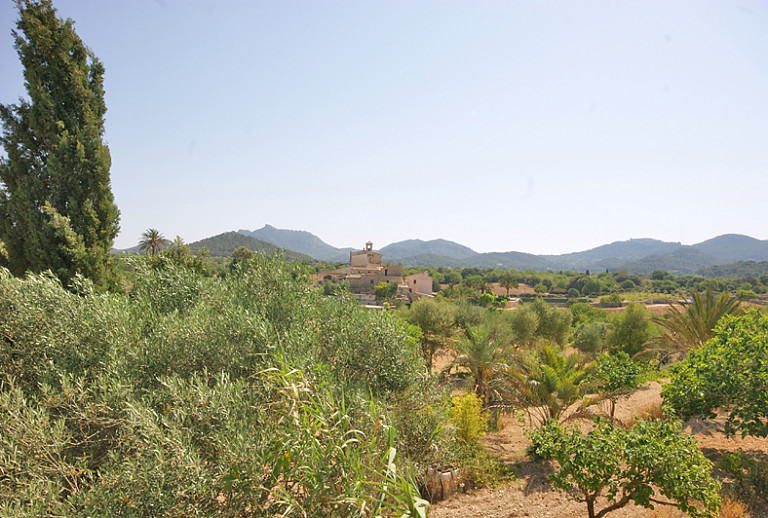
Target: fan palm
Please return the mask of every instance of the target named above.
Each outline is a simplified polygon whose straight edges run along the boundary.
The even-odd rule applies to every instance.
[[[156,255],[160,251],[168,246],[169,242],[157,229],[149,228],[142,235],[139,244],[139,250],[143,252],[147,252],[152,255]]]
[[[740,300],[723,291],[717,299],[709,287],[704,293],[689,291],[689,300],[679,305],[669,304],[669,313],[665,315],[652,317],[652,321],[663,328],[664,332],[660,337],[649,342],[663,347],[663,349],[650,349],[649,351],[659,352],[661,350],[671,351],[670,353],[685,353],[692,348],[697,348],[713,337],[715,324],[725,315],[741,313]]]

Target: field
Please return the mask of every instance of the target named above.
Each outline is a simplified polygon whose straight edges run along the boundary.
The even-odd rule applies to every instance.
[[[429,516],[436,518],[506,518],[519,517],[542,518],[581,518],[586,516],[585,505],[552,490],[547,475],[552,471],[549,463],[534,463],[527,458],[526,449],[531,443],[524,435],[524,423],[514,416],[504,418],[502,431],[488,434],[485,439],[486,448],[497,455],[503,463],[512,466],[517,478],[510,483],[500,487],[488,488],[465,494],[459,494],[434,506]],[[723,432],[723,417],[709,421],[692,420],[685,424],[684,431],[694,435],[705,455],[714,461],[724,453],[740,450],[768,452],[768,439],[748,438],[726,438]],[[624,421],[658,407],[661,402],[659,383],[651,382],[627,398],[621,401],[617,409],[617,417]],[[685,516],[674,508],[658,506],[654,511],[631,505],[608,514],[614,518],[660,518]],[[753,518],[768,515],[768,510],[764,509],[762,514],[752,514]]]

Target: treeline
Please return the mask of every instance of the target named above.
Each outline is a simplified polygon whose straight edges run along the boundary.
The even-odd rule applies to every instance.
[[[557,271],[540,272],[532,270],[515,270],[495,269],[433,267],[428,268],[404,268],[405,275],[427,270],[434,280],[435,291],[448,287],[465,286],[484,292],[493,284],[514,287],[524,284],[534,289],[536,293],[557,295],[574,298],[607,296],[613,293],[642,292],[650,294],[673,295],[681,295],[690,290],[701,291],[708,289],[720,292],[725,290],[744,298],[752,298],[758,295],[768,293],[768,274],[738,276],[715,278],[689,274],[676,276],[662,270],[657,270],[646,276],[628,273],[623,271],[591,273],[589,272]]]

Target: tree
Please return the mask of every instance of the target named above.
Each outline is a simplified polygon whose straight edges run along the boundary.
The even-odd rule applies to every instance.
[[[667,349],[671,348],[675,352],[686,353],[689,349],[699,347],[713,337],[715,325],[725,315],[741,313],[740,300],[724,292],[716,299],[711,289],[707,288],[703,295],[695,291],[689,291],[690,301],[682,303],[682,308],[670,302],[668,315],[653,317],[653,321],[664,329],[663,335],[655,343]]]
[[[398,286],[396,282],[389,282],[383,281],[378,284],[375,287],[376,298],[380,300],[384,300],[388,299],[392,297],[396,294],[398,290]]]
[[[427,362],[427,368],[431,373],[434,353],[439,349],[446,346],[455,332],[454,321],[454,311],[450,304],[427,298],[423,298],[413,303],[405,316],[406,320],[410,323],[419,326],[423,333],[421,340],[421,346],[423,354]]]
[[[506,350],[508,344],[504,337],[500,327],[485,325],[487,326],[468,327],[465,332],[465,336],[456,339],[454,343],[457,355],[449,368],[458,366],[466,368],[472,377],[473,381],[473,390],[482,400],[483,406],[486,407],[490,404],[492,396],[491,382],[500,369],[506,365]]]
[[[564,430],[554,422],[530,434],[538,455],[555,458],[558,464],[557,471],[550,476],[555,488],[576,499],[586,503],[589,518],[599,518],[632,502],[643,507],[653,509],[655,504],[676,506],[693,518],[714,518],[719,507],[718,484],[709,473],[713,465],[702,454],[692,436],[682,433],[680,424],[662,421],[639,421],[630,429],[626,430],[601,419],[592,431],[585,435],[576,429]],[[611,503],[598,511],[595,507],[597,498],[603,496]],[[657,491],[670,500],[661,500],[655,497]]]
[[[623,351],[632,356],[643,350],[645,343],[650,339],[653,332],[651,323],[648,319],[648,314],[644,307],[634,304],[629,304],[623,313],[617,314],[613,319],[614,326],[608,333],[606,340],[607,344],[612,351]]]
[[[14,35],[16,49],[24,68],[24,77],[29,100],[20,100],[18,105],[0,105],[0,117],[3,127],[2,144],[8,157],[0,159],[0,240],[4,242],[11,271],[17,275],[30,271],[54,270],[65,283],[80,273],[100,284],[110,283],[114,274],[110,253],[118,228],[119,215],[110,187],[110,153],[103,141],[105,107],[103,85],[104,66],[86,47],[75,32],[73,21],[58,18],[50,0],[15,0],[20,15]]]
[[[605,346],[605,339],[609,327],[607,323],[603,321],[596,321],[592,322],[579,324],[574,333],[573,347],[584,353],[594,355],[602,351]]]
[[[626,353],[620,352],[614,356],[610,355],[600,355],[592,366],[590,377],[596,384],[596,388],[610,403],[609,417],[611,421],[615,421],[615,412],[616,404],[619,398],[629,394],[639,386],[642,369],[630,359]]]
[[[500,286],[506,289],[506,294],[509,298],[509,293],[511,288],[518,288],[518,283],[517,278],[510,273],[505,273],[502,277],[500,281]]]
[[[727,315],[716,325],[713,339],[696,349],[692,349],[687,359],[673,366],[671,382],[663,388],[662,395],[666,405],[684,419],[699,415],[714,418],[716,409],[727,408],[729,415],[724,429],[730,436],[740,430],[742,436],[751,435],[762,437],[768,436],[768,336],[768,316],[756,311],[750,311],[741,316]]]
[[[139,251],[146,252],[152,255],[157,255],[158,253],[169,245],[169,242],[157,229],[151,228],[145,231],[142,235],[139,244]]]

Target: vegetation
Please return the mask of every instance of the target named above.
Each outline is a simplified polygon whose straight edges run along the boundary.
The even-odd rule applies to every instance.
[[[50,269],[66,284],[82,273],[101,286],[114,286],[115,281],[110,254],[111,247],[118,230],[119,213],[110,188],[110,153],[103,141],[105,107],[103,85],[104,66],[75,34],[73,21],[58,19],[50,0],[16,2],[20,16],[14,33],[15,45],[24,68],[24,78],[29,100],[21,100],[18,105],[0,105],[0,117],[3,127],[2,144],[7,157],[0,159],[0,239],[4,244],[7,263],[16,276],[29,271],[40,272]]]
[[[97,294],[89,280],[76,276],[69,292],[50,274],[32,274],[21,280],[5,270],[0,273],[0,473],[0,516],[78,515],[109,516],[207,515],[274,516],[371,516],[371,508],[380,513],[424,513],[409,477],[444,452],[440,423],[441,396],[425,375],[417,343],[393,315],[368,312],[343,296],[320,300],[319,290],[310,289],[303,265],[257,256],[224,279],[210,278],[184,266],[142,258],[133,259],[133,280],[126,294]],[[407,462],[394,452],[409,452]]]
[[[730,314],[737,314],[741,313],[740,300],[724,292],[717,299],[709,287],[703,294],[693,291],[689,291],[689,300],[677,305],[670,305],[668,314],[661,316],[654,317],[653,321],[664,329],[664,333],[655,342],[666,350],[681,353],[685,353],[692,348],[699,347],[712,338],[716,324],[723,317]]]
[[[691,517],[715,517],[719,506],[718,485],[710,476],[711,463],[703,455],[692,437],[681,432],[679,424],[658,420],[637,422],[631,429],[626,430],[607,421],[598,421],[593,430],[586,435],[574,428],[564,429],[554,422],[530,434],[538,455],[558,461],[557,469],[551,477],[554,487],[570,496],[586,503],[589,518],[599,518],[632,502],[652,510],[655,504],[669,504],[668,500],[660,500],[655,496],[657,491]],[[600,510],[596,509],[597,497],[608,498],[609,504]]]
[[[455,309],[446,302],[426,298],[419,300],[412,304],[411,308],[404,314],[404,318],[410,323],[418,326],[423,333],[420,340],[422,353],[426,361],[427,369],[431,371],[435,352],[447,346],[456,332],[455,324]]]
[[[752,310],[741,316],[726,316],[716,325],[713,338],[698,348],[691,351],[687,359],[671,367],[672,379],[662,392],[666,405],[684,419],[695,416],[714,417],[717,410],[722,409],[729,413],[725,428],[727,435],[739,432],[744,436],[751,435],[762,437],[768,436],[768,392],[765,387],[768,376],[768,365],[765,360],[768,356],[768,315]]]
[[[591,392],[588,375],[589,371],[580,362],[580,357],[576,354],[565,356],[551,346],[543,346],[540,351],[531,353],[521,361],[519,365],[506,370],[506,377],[510,386],[511,396],[532,418],[541,427],[552,421],[557,422],[586,416],[585,410],[598,400],[583,397]],[[578,402],[576,408],[571,407]]]

